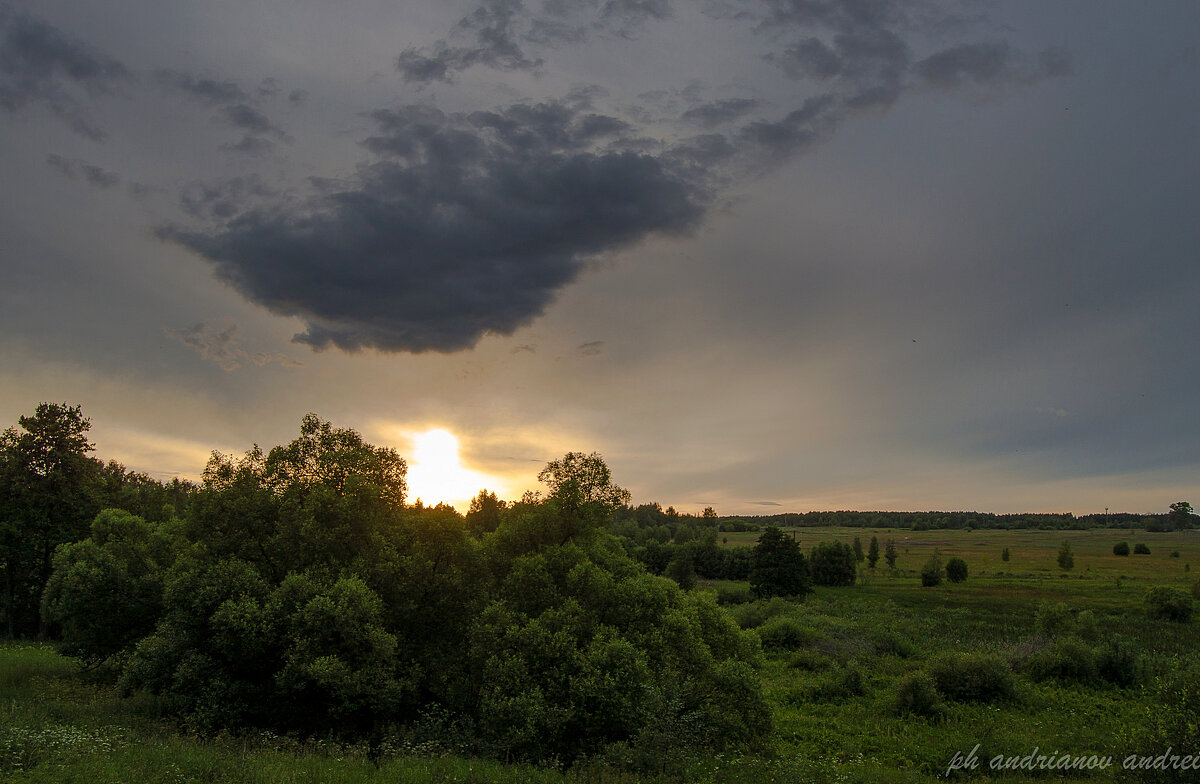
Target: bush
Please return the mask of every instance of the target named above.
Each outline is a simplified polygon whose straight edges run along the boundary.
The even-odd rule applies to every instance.
[[[1183,623],[1189,622],[1193,611],[1193,600],[1188,594],[1179,589],[1163,586],[1151,588],[1146,597],[1149,617],[1159,619],[1163,619]]]
[[[1152,760],[1162,754],[1169,748],[1179,755],[1191,754],[1200,748],[1200,668],[1194,662],[1188,669],[1160,678],[1156,684],[1159,699],[1148,707],[1130,744],[1130,752],[1135,752],[1139,758]],[[1134,780],[1149,783],[1194,781],[1194,772],[1182,772],[1178,770],[1160,770],[1135,764],[1128,775]]]
[[[817,651],[809,649],[800,649],[794,653],[788,662],[790,668],[811,672],[827,669],[833,665],[833,660],[827,656]]]
[[[915,651],[911,643],[906,639],[892,631],[882,631],[872,636],[872,642],[876,655],[890,655],[906,659],[914,655]]]
[[[728,586],[719,586],[716,591],[716,596],[718,604],[723,606],[747,604],[753,600],[748,587],[738,586],[726,587]]]
[[[1007,562],[1010,560],[1010,551],[1008,547],[1005,547],[1001,554],[1002,561]]]
[[[733,607],[729,612],[739,626],[743,629],[748,629],[760,627],[768,620],[780,615],[788,615],[796,612],[798,608],[795,603],[781,597],[775,597],[768,600],[759,600]]]
[[[856,581],[858,559],[853,548],[845,543],[833,541],[821,543],[812,549],[809,559],[809,566],[813,583],[822,586],[841,587],[853,585]]]
[[[1147,555],[1151,554],[1151,552],[1147,545],[1143,543],[1138,543],[1133,550],[1134,554],[1142,554]]]
[[[802,696],[808,700],[831,701],[845,699],[864,695],[866,691],[866,686],[864,678],[859,668],[852,663],[840,668],[825,679],[815,685],[804,690]]]
[[[1096,682],[1098,678],[1098,669],[1095,655],[1091,648],[1076,638],[1068,637],[1054,641],[1050,646],[1034,654],[1025,664],[1027,673],[1033,680],[1042,681],[1052,679],[1087,684]]]
[[[943,575],[943,571],[940,558],[935,554],[928,560],[922,568],[921,575],[922,586],[927,587],[933,587],[941,584]]]
[[[1121,687],[1131,687],[1138,683],[1142,676],[1142,662],[1135,649],[1119,639],[1114,639],[1107,642],[1096,652],[1096,664],[1099,677],[1106,682]]]
[[[890,700],[891,712],[901,716],[914,715],[929,718],[936,718],[944,712],[945,707],[933,678],[925,671],[917,671],[906,676],[899,681]]]
[[[1181,557],[1180,552],[1176,550],[1177,551],[1172,551],[1169,556],[1171,558],[1179,558]]]
[[[764,647],[770,649],[785,649],[790,650],[804,646],[823,638],[821,634],[803,625],[794,618],[783,616],[775,616],[758,628],[758,633]]]
[[[962,558],[954,557],[947,561],[945,569],[947,579],[951,582],[958,583],[965,581],[968,576],[968,568],[966,562]]]
[[[1191,592],[1193,597],[1200,600],[1200,578],[1192,585]]]
[[[994,654],[974,653],[976,654],[947,652],[938,656],[930,663],[929,670],[938,691],[950,699],[960,701],[989,702],[1016,698],[1016,684],[1010,667],[1002,658]]]
[[[1075,619],[1075,634],[1086,641],[1094,643],[1098,639],[1099,634],[1094,613],[1090,610],[1086,610],[1079,613]]]
[[[1113,554],[1119,556],[1130,556],[1130,546],[1125,540],[1114,545],[1113,550]]]
[[[1075,626],[1074,612],[1064,602],[1050,603],[1043,602],[1039,606],[1035,616],[1035,627],[1038,633],[1048,637],[1055,638],[1072,632]]]

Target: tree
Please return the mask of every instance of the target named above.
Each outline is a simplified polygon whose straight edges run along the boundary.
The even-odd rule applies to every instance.
[[[1133,553],[1136,554],[1143,555],[1147,555],[1151,554],[1150,548],[1144,543],[1138,543],[1134,546]]]
[[[1117,556],[1129,556],[1131,551],[1127,541],[1121,541],[1113,546],[1113,554]]]
[[[968,566],[963,558],[953,557],[946,562],[945,570],[947,579],[951,582],[957,583],[965,581],[968,576]]]
[[[685,548],[679,548],[664,571],[665,576],[675,581],[685,591],[691,590],[695,585],[696,579],[692,556]]]
[[[809,560],[810,575],[814,584],[824,586],[841,587],[854,585],[857,575],[857,558],[852,547],[842,542],[831,541],[822,543],[812,549]]]
[[[853,552],[857,563],[864,561],[864,553],[860,537],[856,535],[853,540]]]
[[[1061,569],[1066,570],[1071,570],[1074,566],[1074,555],[1069,541],[1064,540],[1059,549],[1057,557],[1057,562]]]
[[[1002,551],[1001,555],[1002,561],[1007,562],[1010,560],[1010,551],[1008,547],[1005,547]]]
[[[897,552],[894,540],[889,539],[886,544],[885,551],[885,560],[889,568],[895,568],[897,556]]]
[[[1194,518],[1194,514],[1193,509],[1190,503],[1185,501],[1180,501],[1170,505],[1170,511],[1168,515],[1168,530],[1187,530],[1193,528]]]
[[[873,569],[875,568],[880,556],[880,549],[878,540],[876,536],[872,536],[868,549],[867,556],[868,566]]]
[[[774,596],[803,596],[811,591],[808,566],[797,542],[784,534],[778,527],[770,526],[763,532],[751,554],[749,580],[752,593],[758,598],[768,598]]]
[[[482,488],[472,500],[466,518],[467,528],[477,535],[495,530],[500,526],[502,512],[507,508],[506,503],[498,498],[496,494]]]
[[[44,639],[48,629],[39,612],[46,583],[51,575],[53,551],[60,544],[77,541],[87,535],[89,522],[99,510],[92,494],[100,463],[88,455],[94,448],[87,438],[91,424],[77,405],[40,403],[32,416],[19,417],[20,430],[11,427],[0,436],[0,556],[5,582],[2,602],[9,636],[36,634]]]
[[[921,578],[922,586],[927,587],[934,587],[941,584],[943,577],[943,568],[940,558],[936,551],[923,566],[921,573]]]
[[[618,509],[629,504],[632,497],[628,491],[612,482],[610,470],[598,453],[586,454],[570,451],[559,460],[550,462],[538,475],[538,479],[549,487],[548,498],[558,509],[560,527],[558,544],[564,544],[572,538],[602,525]]]

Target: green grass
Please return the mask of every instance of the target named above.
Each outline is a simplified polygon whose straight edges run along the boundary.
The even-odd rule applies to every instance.
[[[1120,781],[1119,760],[1130,751],[1130,737],[1157,703],[1149,681],[1196,659],[1197,625],[1148,619],[1143,600],[1149,587],[1164,584],[1188,587],[1197,577],[1182,571],[1189,559],[1200,562],[1200,533],[1148,534],[1106,531],[932,531],[916,533],[882,529],[799,529],[804,546],[828,539],[895,538],[900,552],[897,570],[863,568],[861,582],[853,588],[819,588],[805,602],[782,607],[791,625],[790,646],[767,649],[762,677],[776,724],[775,754],[766,758],[718,755],[676,760],[664,749],[668,774],[636,772],[595,763],[564,771],[461,758],[432,749],[393,748],[378,766],[367,759],[364,748],[262,735],[200,739],[184,735],[162,717],[152,697],[117,697],[109,683],[43,645],[0,644],[0,781],[105,784],[112,782],[338,782],[604,784],[611,782],[876,782],[910,784],[942,780],[952,757],[977,747],[982,769],[955,777],[988,782],[1043,782],[1060,780],[1050,773],[991,774],[986,764],[994,755],[1026,755],[1034,750],[1115,756],[1117,767],[1073,776],[1090,782]],[[1131,688],[1032,680],[1021,673],[1022,663],[1050,641],[1038,636],[1034,618],[1044,602],[1063,602],[1072,610],[1093,612],[1098,645],[1115,637],[1129,641],[1143,659],[1141,683]],[[946,651],[994,653],[1016,668],[1016,698],[989,703],[944,702],[944,710],[931,718],[895,715],[892,705],[896,685]],[[965,583],[921,588],[918,570],[933,549],[966,559],[972,574]],[[1113,557],[1112,544],[1122,539],[1150,544],[1150,556]],[[1063,574],[1054,557],[1063,538],[1069,538],[1076,553],[1076,569]],[[1011,561],[999,560],[1004,547],[1011,549]]]

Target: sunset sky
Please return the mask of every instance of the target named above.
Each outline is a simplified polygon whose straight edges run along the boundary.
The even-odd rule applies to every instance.
[[[509,499],[537,486],[537,470],[566,451],[600,452],[634,500],[731,515],[835,509],[1165,512],[1172,501],[1200,501],[1200,3],[1180,2],[938,2],[887,0],[410,0],[147,2],[143,0],[0,0],[0,427],[48,401],[82,404],[99,454],[160,478],[199,476],[208,455],[288,442],[308,411],[409,457],[412,497],[460,504],[482,485]]]

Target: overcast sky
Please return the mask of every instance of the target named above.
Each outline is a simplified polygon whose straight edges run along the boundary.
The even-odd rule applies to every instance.
[[[45,400],[82,404],[100,455],[161,478],[199,475],[208,453],[288,442],[308,411],[415,458],[415,435],[440,427],[456,435],[468,476],[512,499],[535,485],[538,468],[567,451],[600,452],[636,501],[730,514],[841,509],[1164,512],[1174,500],[1200,501],[1200,143],[1200,3],[1181,2],[936,2],[893,0],[411,0],[148,2],[144,0],[0,0],[0,423],[7,426]]]

